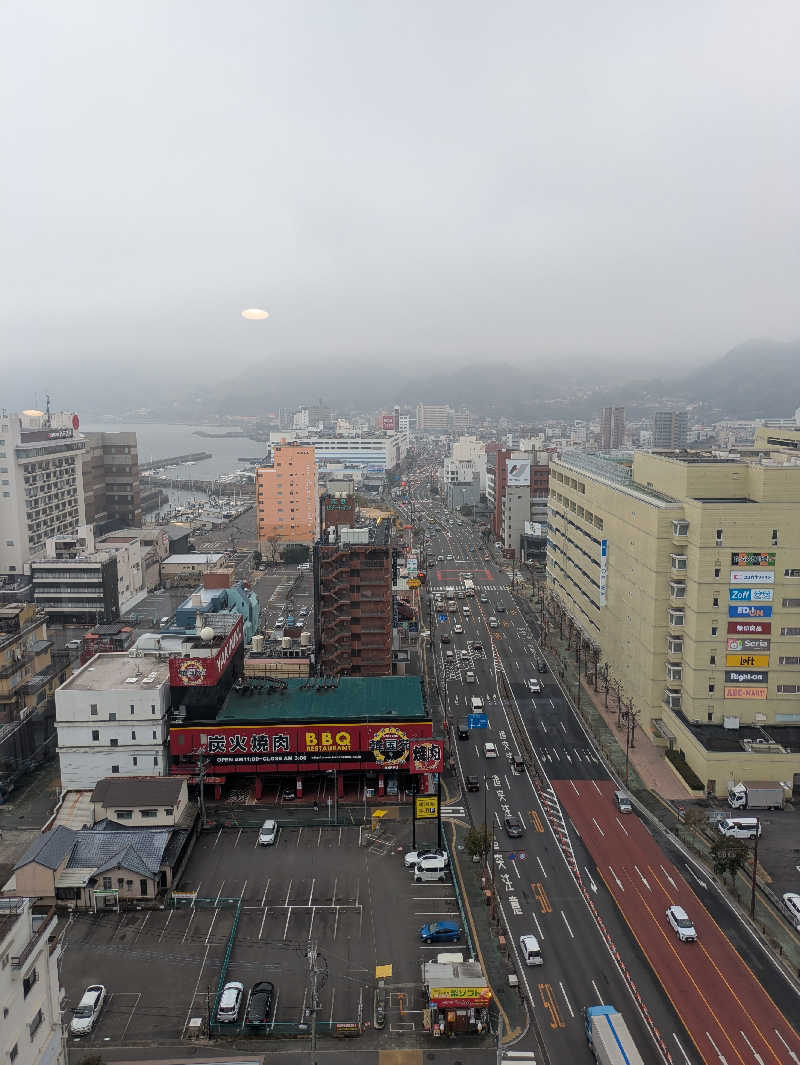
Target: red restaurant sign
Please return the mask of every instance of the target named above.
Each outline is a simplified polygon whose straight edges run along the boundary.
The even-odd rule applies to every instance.
[[[279,763],[310,764],[352,762],[366,768],[388,769],[405,768],[413,772],[442,772],[442,743],[432,740],[432,723],[427,721],[394,725],[305,724],[301,725],[205,725],[170,729],[170,751],[173,757],[191,755],[203,748],[213,766],[248,766],[255,770]]]
[[[207,657],[194,656],[182,657],[177,656],[169,660],[170,685],[176,687],[215,686],[223,675],[231,659],[243,642],[243,620],[240,616],[216,653]]]

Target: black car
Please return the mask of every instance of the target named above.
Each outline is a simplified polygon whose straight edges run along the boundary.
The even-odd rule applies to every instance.
[[[451,641],[451,637],[445,633],[440,636],[440,643],[445,644],[449,644]]]
[[[517,817],[513,814],[504,816],[504,825],[507,835],[511,838],[518,838],[522,836],[524,831],[521,823]]]
[[[254,984],[250,992],[245,1020],[245,1024],[254,1026],[265,1025],[268,1021],[274,998],[274,985],[268,981],[262,981]]]
[[[466,790],[469,792],[480,792],[480,778],[476,775],[466,775],[465,778]]]
[[[460,719],[457,724],[457,733],[459,739],[468,739],[470,734],[468,721],[465,719]]]
[[[537,668],[538,672],[542,673],[546,673],[548,671],[546,662],[542,659],[539,659],[537,663]]]

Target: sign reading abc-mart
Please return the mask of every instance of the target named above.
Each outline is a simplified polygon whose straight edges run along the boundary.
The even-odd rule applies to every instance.
[[[369,724],[351,726],[343,724],[265,725],[236,725],[170,728],[170,751],[173,757],[191,755],[203,750],[214,767],[250,772],[268,771],[279,764],[301,768],[323,768],[324,764],[354,763],[353,768],[394,770],[403,769],[417,773],[441,772],[443,768],[443,745],[432,738],[432,721],[391,725]]]

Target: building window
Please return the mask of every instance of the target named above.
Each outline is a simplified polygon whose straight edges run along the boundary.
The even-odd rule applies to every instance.
[[[169,817],[173,816],[173,807],[169,807],[164,809],[164,816]]]
[[[154,756],[153,761],[154,766],[158,766],[158,756]]]
[[[138,759],[137,755],[132,757],[132,762],[133,766],[137,766],[138,764]]]
[[[778,544],[778,530],[773,528],[772,533],[772,545],[774,546]]]
[[[711,665],[715,665],[716,663],[716,656],[713,652],[711,655],[710,653],[709,664]]]
[[[104,876],[102,879],[103,890],[112,890],[112,878],[109,876]]]
[[[716,540],[718,546],[722,543],[723,533],[723,529],[716,529]]]
[[[152,739],[155,740],[157,739],[157,734],[156,730],[152,730]]]
[[[800,636],[800,627],[794,626],[785,626],[781,627],[780,634],[782,636],[788,636],[795,637]]]
[[[136,734],[135,730],[131,730],[131,739],[134,740],[136,739]]]
[[[796,684],[778,684],[776,687],[777,694],[782,694],[793,695],[800,694],[800,685]]]
[[[675,626],[682,626],[684,623],[684,612],[677,610],[669,610],[668,615],[669,624]]]
[[[139,813],[143,819],[148,818],[157,818],[157,809],[140,809]]]
[[[108,720],[111,721],[116,721],[117,717],[116,712],[110,712],[109,715]]]
[[[125,820],[132,820],[133,812],[132,810],[115,810],[115,818],[120,821]]]
[[[708,684],[708,692],[709,694],[713,694],[715,690],[715,684],[712,680]]]
[[[714,570],[714,577],[719,579],[721,572],[720,566],[716,566]]]
[[[112,774],[119,774],[120,769],[119,765],[113,765],[112,764],[111,769]]]
[[[38,979],[37,970],[33,967],[23,979],[23,997],[27,997],[27,996],[32,988],[36,983]]]
[[[790,569],[784,569],[784,577],[791,578],[800,578],[800,569],[796,568],[792,568]]]
[[[687,555],[671,554],[671,566],[673,570],[680,571],[684,571],[687,569],[688,561]]]
[[[713,636],[717,636],[718,634],[718,626],[715,622],[711,627],[711,635]]]
[[[689,522],[684,520],[673,520],[672,524],[673,530],[673,535],[682,537],[688,535]]]
[[[668,652],[672,654],[681,654],[683,650],[683,642],[682,638],[667,637]]]
[[[713,711],[708,711],[707,714],[707,722],[712,724],[713,720]]]
[[[800,665],[800,656],[779,656],[778,663],[782,666],[796,666]]]
[[[97,715],[98,711],[98,704],[94,703],[90,704],[90,711],[91,715]]]
[[[99,741],[100,735],[99,730],[92,730],[91,735],[92,741]]]
[[[156,712],[156,704],[151,704],[151,714],[155,714]]]
[[[43,1014],[41,1008],[40,1008],[32,1020],[29,1025],[29,1037],[32,1042],[36,1033],[43,1021]]]
[[[800,609],[800,598],[783,598],[782,601],[782,607],[792,609]]]
[[[118,746],[118,738],[114,737],[112,737],[109,742],[110,746],[114,747]]]
[[[719,606],[719,595],[715,594],[712,599],[712,606],[716,608],[717,607]]]

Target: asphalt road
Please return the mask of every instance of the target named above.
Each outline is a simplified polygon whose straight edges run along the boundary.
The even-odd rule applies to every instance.
[[[469,805],[474,823],[488,822],[495,831],[495,883],[516,946],[521,933],[534,933],[542,945],[544,966],[525,970],[525,988],[547,1056],[554,1062],[588,1055],[579,1012],[586,1004],[611,1003],[621,1010],[647,1063],[662,1060],[620,969],[626,968],[673,1061],[753,1064],[796,1061],[791,1029],[762,991],[751,1022],[764,1033],[756,1036],[744,1018],[732,1045],[707,1036],[696,1013],[697,992],[682,969],[661,968],[654,963],[653,941],[674,952],[675,942],[664,936],[666,904],[660,895],[646,938],[621,902],[628,899],[608,891],[608,864],[630,871],[629,837],[620,832],[600,837],[592,822],[617,824],[610,796],[615,786],[551,672],[537,673],[535,663],[540,654],[533,634],[513,602],[509,575],[484,546],[471,522],[453,523],[439,503],[415,504],[414,523],[425,525],[435,566],[427,568],[429,592],[457,590],[467,572],[475,584],[476,598],[457,599],[458,612],[438,621],[436,609],[431,615],[436,675],[460,776],[475,774],[481,778],[481,793],[462,792],[457,802]],[[800,1006],[792,990],[731,910],[714,899],[715,918],[700,915],[701,901],[691,901],[692,913],[705,930],[714,925],[706,950],[718,963],[702,976],[715,1012],[725,1023],[749,1008],[752,977],[741,957],[723,946],[728,931],[789,1019],[800,1017]],[[669,869],[680,901],[687,897],[681,876],[644,824],[634,814],[632,826],[649,841],[648,862]],[[465,714],[472,695],[483,698],[489,728],[471,729],[469,739],[458,741],[453,726]],[[511,840],[504,833],[502,819],[510,811],[526,826],[524,838]],[[506,756],[519,751],[529,759],[530,771],[514,774]],[[486,760],[482,749],[486,739],[496,744],[500,757]],[[534,676],[542,683],[543,693],[531,695],[525,682]],[[519,1046],[534,1049],[537,1041],[533,1033]],[[477,657],[471,649],[478,640],[486,655]],[[441,645],[440,634],[447,633],[452,642]],[[475,683],[467,683],[466,671],[475,673]],[[498,629],[489,627],[490,617],[497,618]]]

